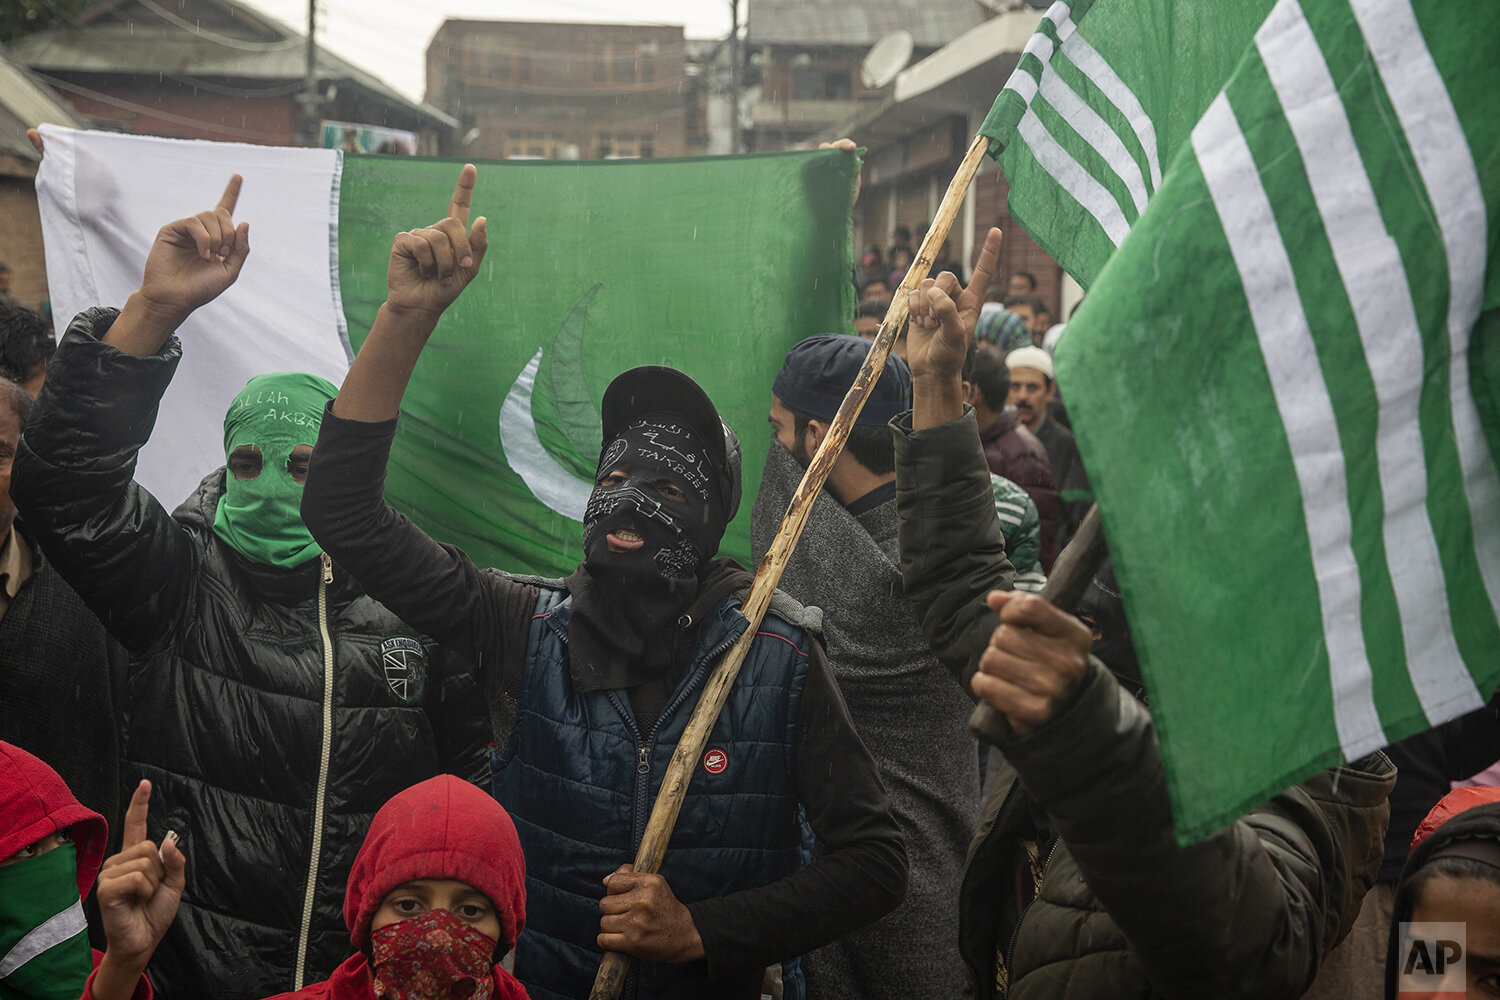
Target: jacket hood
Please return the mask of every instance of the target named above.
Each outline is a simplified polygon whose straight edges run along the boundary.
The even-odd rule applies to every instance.
[[[56,832],[71,829],[78,856],[77,880],[80,898],[86,897],[96,878],[105,855],[108,829],[103,817],[79,803],[57,772],[35,756],[9,743],[0,742],[0,831],[0,860],[8,858],[23,848]]]
[[[1487,841],[1492,845],[1500,843],[1500,787],[1477,786],[1459,788],[1444,796],[1417,827],[1407,861],[1397,886],[1386,961],[1386,996],[1392,998],[1396,997],[1400,951],[1400,924],[1410,919],[1413,906],[1410,884],[1416,874],[1446,849],[1467,841]]]
[[[370,925],[385,896],[397,886],[418,879],[451,879],[463,882],[482,892],[496,906],[502,929],[502,951],[512,947],[525,925],[525,862],[514,825],[508,814],[493,797],[467,781],[451,775],[440,775],[415,785],[394,796],[378,811],[350,872],[344,906],[345,920],[356,948],[364,949],[370,942]]]
[[[1440,800],[1417,827],[1410,848],[1410,860],[1418,860],[1419,849],[1441,829],[1439,842],[1421,852],[1423,858],[1430,856],[1432,852],[1459,840],[1470,839],[1500,840],[1500,787],[1487,786],[1457,788]],[[1488,810],[1478,807],[1491,806]]]

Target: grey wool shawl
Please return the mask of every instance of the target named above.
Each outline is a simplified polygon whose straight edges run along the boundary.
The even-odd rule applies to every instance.
[[[910,868],[907,900],[887,917],[804,957],[809,997],[866,999],[957,998],[964,979],[957,938],[959,888],[966,851],[979,819],[980,797],[977,747],[965,724],[973,702],[930,650],[904,592],[900,575],[895,498],[855,516],[825,490],[819,495],[779,587],[802,604],[822,608],[826,655],[858,732],[875,759],[906,840]],[[751,542],[756,562],[765,555],[804,471],[788,450],[773,439],[752,513]]]

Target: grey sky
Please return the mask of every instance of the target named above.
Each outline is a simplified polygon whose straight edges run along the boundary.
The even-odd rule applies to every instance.
[[[424,51],[438,27],[447,16],[473,19],[681,24],[692,38],[721,37],[728,33],[730,21],[728,0],[318,0],[318,42],[332,51],[380,77],[410,97],[421,99],[425,89]],[[305,30],[308,0],[245,0],[249,5],[289,25]]]

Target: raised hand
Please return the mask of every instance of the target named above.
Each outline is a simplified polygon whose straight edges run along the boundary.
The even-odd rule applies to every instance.
[[[473,164],[466,164],[460,172],[446,217],[429,227],[398,234],[393,242],[388,269],[388,304],[392,309],[428,314],[433,322],[459,295],[478,273],[487,248],[486,218],[480,217],[470,227],[469,216],[477,172]]]
[[[174,319],[178,324],[194,310],[213,300],[236,281],[249,253],[248,222],[235,223],[233,215],[243,180],[241,175],[233,174],[215,208],[169,223],[158,232],[147,259],[139,292],[143,304],[160,316]]]
[[[185,857],[170,838],[159,847],[146,836],[151,784],[143,779],[134,792],[124,821],[122,851],[106,860],[97,882],[97,899],[109,947],[98,971],[92,991],[95,1000],[127,1000],[132,996],[140,976],[176,915],[185,884]]]
[[[1002,237],[999,229],[990,228],[969,285],[960,291],[956,277],[949,272],[927,279],[909,293],[908,305],[910,318],[907,359],[913,378],[957,379],[960,375],[969,343],[973,336],[983,299],[995,271]]]

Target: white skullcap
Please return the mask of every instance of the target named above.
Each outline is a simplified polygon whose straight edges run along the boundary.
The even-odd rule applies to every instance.
[[[1033,346],[1027,346],[1012,350],[1005,359],[1008,370],[1020,367],[1029,368],[1040,371],[1049,379],[1055,380],[1053,361],[1051,355],[1041,348]]]

